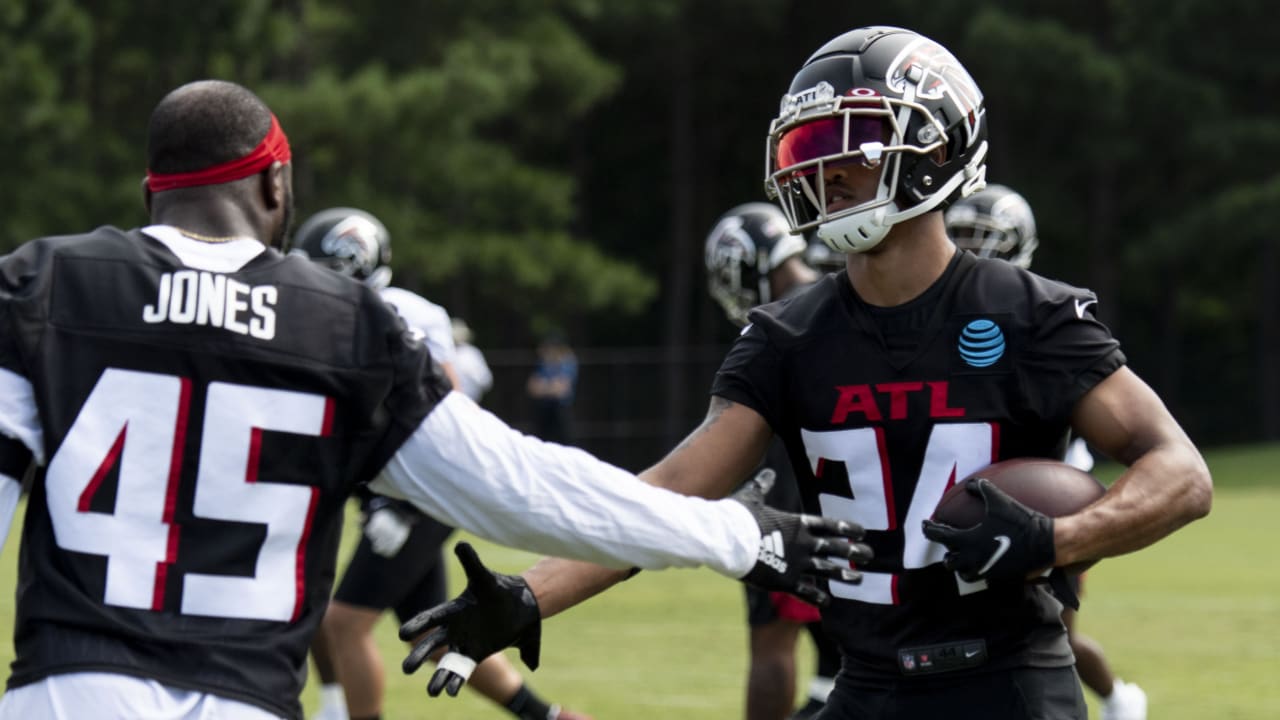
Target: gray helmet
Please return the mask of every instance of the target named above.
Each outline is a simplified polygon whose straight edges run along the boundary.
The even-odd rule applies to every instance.
[[[957,245],[980,256],[1005,260],[1024,268],[1029,267],[1038,244],[1034,215],[1028,202],[1018,193],[1003,185],[991,184],[984,189],[955,203],[946,213],[945,218],[948,233]]]
[[[377,290],[389,285],[391,274],[389,264],[391,257],[390,236],[384,225],[370,213],[354,208],[338,207],[320,211],[306,220],[295,234],[290,253],[303,255],[315,262],[345,275],[362,281]]]

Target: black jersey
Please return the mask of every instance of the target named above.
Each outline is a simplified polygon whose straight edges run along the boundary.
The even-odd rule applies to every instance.
[[[769,444],[761,467],[773,469],[776,474],[775,482],[765,497],[765,504],[784,511],[798,513],[803,512],[802,503],[797,486],[797,481],[785,443],[776,435]],[[799,295],[812,287],[813,283],[800,283],[793,286],[779,298],[780,301]]]
[[[331,594],[344,501],[357,484],[371,480],[448,390],[432,372],[426,348],[409,334],[395,312],[362,284],[269,248],[233,271],[215,272],[187,267],[165,245],[142,232],[103,227],[89,234],[32,241],[0,261],[0,368],[27,378],[33,389],[48,460],[31,490],[22,538],[11,688],[65,672],[100,671],[141,675],[172,685],[239,699],[288,717],[301,717],[300,696],[309,641]]]
[[[757,309],[718,372],[712,393],[756,409],[788,447],[806,510],[861,523],[876,554],[860,585],[831,582],[833,605],[824,611],[824,621],[843,646],[846,672],[869,680],[917,672],[920,653],[901,651],[945,645],[988,657],[984,670],[1020,665],[1056,666],[1073,662],[1059,617],[1060,605],[1040,586],[996,588],[964,583],[940,564],[946,548],[924,538],[920,522],[929,516],[947,487],[992,461],[1029,456],[1061,458],[1072,408],[1081,396],[1125,362],[1118,344],[1093,314],[1094,294],[1035,275],[1004,262],[980,260],[959,252],[941,279],[918,299],[893,310],[872,309],[856,297],[844,272],[829,275],[803,295]]]

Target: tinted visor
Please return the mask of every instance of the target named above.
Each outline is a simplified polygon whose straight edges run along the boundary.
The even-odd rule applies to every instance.
[[[888,124],[882,116],[871,116],[842,113],[833,117],[826,117],[799,125],[783,133],[778,141],[776,156],[776,170],[785,170],[794,166],[810,163],[819,159],[850,155],[845,159],[851,160],[861,156],[860,148],[865,143],[873,142],[886,143],[889,137]],[[816,171],[815,163],[797,171],[804,174]]]

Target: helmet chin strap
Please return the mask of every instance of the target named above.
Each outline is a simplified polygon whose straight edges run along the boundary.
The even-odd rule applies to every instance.
[[[932,211],[962,185],[966,185],[964,197],[985,186],[985,157],[988,144],[984,141],[963,171],[955,174],[925,201],[905,210],[899,210],[896,200],[884,205],[851,213],[819,225],[815,234],[833,251],[845,253],[863,253],[875,247],[883,240],[894,225]]]

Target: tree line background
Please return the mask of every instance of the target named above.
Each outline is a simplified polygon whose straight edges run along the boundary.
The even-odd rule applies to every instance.
[[[485,403],[519,426],[527,419],[523,385],[540,334],[562,327],[584,362],[576,412],[581,444],[631,469],[649,464],[696,423],[705,409],[712,374],[734,333],[705,294],[701,241],[721,211],[763,197],[764,135],[791,77],[812,51],[835,34],[870,23],[908,26],[945,44],[967,65],[986,95],[991,135],[990,179],[1018,189],[1035,208],[1041,237],[1035,270],[1098,291],[1100,315],[1120,338],[1134,369],[1151,383],[1201,445],[1280,439],[1280,124],[1280,62],[1263,0],[1041,0],[830,2],[791,0],[213,0],[155,3],[122,0],[0,0],[0,252],[34,236],[145,224],[140,192],[147,116],[160,97],[182,82],[214,76],[251,86],[275,109],[293,144],[298,218],[334,204],[362,207],[381,217],[393,235],[395,283],[420,292],[470,322],[499,379]]]

